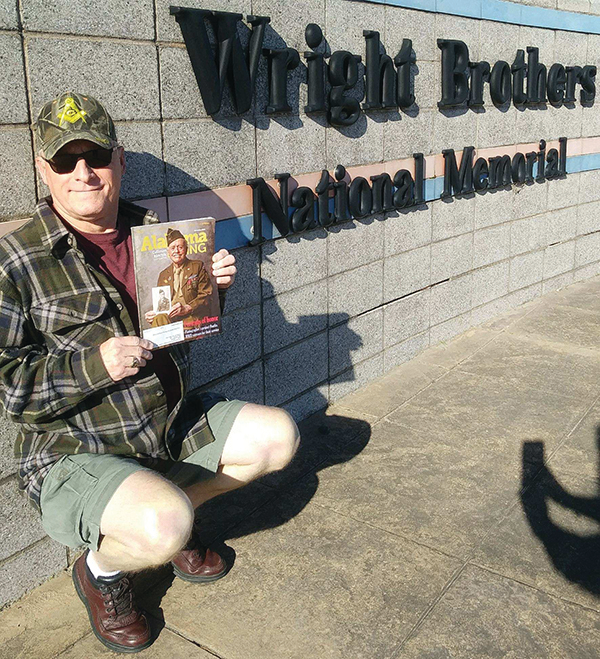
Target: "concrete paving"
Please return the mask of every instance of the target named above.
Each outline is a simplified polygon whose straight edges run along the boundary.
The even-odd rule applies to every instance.
[[[484,657],[598,659],[600,649],[600,277],[541,298],[427,352],[302,423],[303,445],[291,468],[206,505],[200,515],[207,541],[226,552],[235,565],[226,578],[210,586],[198,587],[176,580],[168,569],[137,577],[138,596],[152,616],[158,639],[143,656],[158,659],[424,658],[428,659]],[[69,574],[61,574],[0,613],[0,658],[92,658],[112,655],[91,634],[84,609],[74,593]]]

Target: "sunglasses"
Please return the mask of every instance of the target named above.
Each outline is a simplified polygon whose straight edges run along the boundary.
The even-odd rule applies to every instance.
[[[106,149],[104,148],[96,148],[98,149],[89,150],[82,153],[76,153],[72,154],[68,153],[55,155],[53,158],[46,160],[50,165],[54,172],[60,174],[64,174],[73,172],[79,160],[84,159],[87,165],[91,168],[95,169],[108,167],[111,163],[112,159],[112,154],[115,148]]]

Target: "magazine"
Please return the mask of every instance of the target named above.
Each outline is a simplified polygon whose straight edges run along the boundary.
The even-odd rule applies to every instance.
[[[212,273],[212,257],[214,253],[215,220],[211,218],[202,218],[141,226],[132,228],[132,239],[139,320],[142,337],[161,347],[204,337],[221,332],[220,309],[217,285]]]

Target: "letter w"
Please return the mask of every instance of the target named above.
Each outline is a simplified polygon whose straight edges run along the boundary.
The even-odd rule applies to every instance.
[[[248,16],[248,21],[253,27],[247,57],[245,57],[237,32],[237,24],[243,18],[242,14],[170,6],[170,12],[180,25],[181,30],[207,113],[212,115],[218,112],[221,106],[225,80],[228,80],[236,113],[240,114],[249,110],[251,105],[266,25],[270,22],[270,17]],[[216,38],[216,52],[214,55],[209,40],[205,20],[211,20]]]

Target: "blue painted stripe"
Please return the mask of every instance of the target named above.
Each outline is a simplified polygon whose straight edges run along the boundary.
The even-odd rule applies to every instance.
[[[352,0],[362,2],[369,2],[411,9],[500,22],[534,27],[593,34],[600,34],[600,16],[518,4],[504,0]]]
[[[567,173],[576,173],[600,169],[600,153],[593,154],[589,154],[567,157]]]

